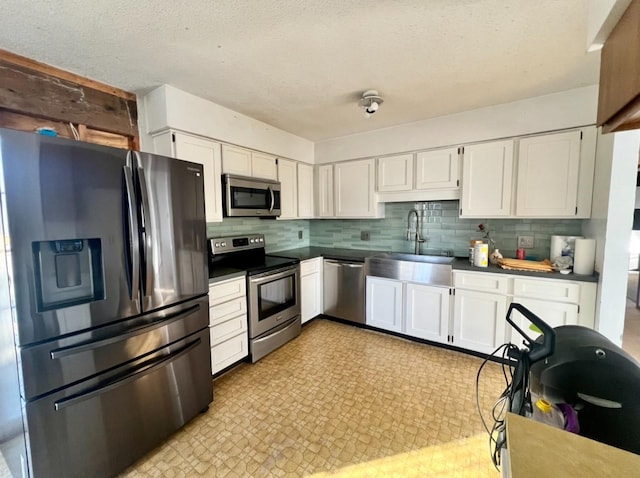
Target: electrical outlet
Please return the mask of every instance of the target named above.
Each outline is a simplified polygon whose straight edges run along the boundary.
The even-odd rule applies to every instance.
[[[526,236],[522,235],[524,236],[518,236],[517,239],[517,247],[520,248],[533,248],[534,246],[534,236]]]
[[[303,232],[304,231],[300,230],[298,232],[298,239],[303,239]]]
[[[370,232],[368,231],[361,231],[361,240],[365,241],[369,241],[370,239]]]

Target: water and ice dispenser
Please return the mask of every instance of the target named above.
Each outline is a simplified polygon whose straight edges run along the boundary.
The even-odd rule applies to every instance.
[[[39,311],[46,311],[90,302],[104,299],[104,286],[102,260],[102,248],[100,239],[70,239],[66,240],[43,241],[32,243],[35,272],[37,302]]]

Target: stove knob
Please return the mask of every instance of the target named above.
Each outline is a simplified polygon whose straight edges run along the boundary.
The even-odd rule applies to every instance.
[[[219,243],[215,243],[215,247],[217,248],[221,246],[220,245]]]
[[[265,239],[261,238],[259,240],[260,243],[264,242],[264,240]]]
[[[255,241],[255,239],[250,239],[250,243],[253,244]]]
[[[226,247],[227,243],[226,245],[226,242],[222,242],[221,245],[221,247]]]

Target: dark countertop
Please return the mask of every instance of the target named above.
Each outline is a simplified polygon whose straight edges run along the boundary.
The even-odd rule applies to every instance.
[[[314,246],[267,253],[270,255],[302,260],[301,261],[318,257],[323,257],[327,259],[344,260],[358,262],[364,262],[365,258],[386,251],[374,250],[365,250],[327,247],[317,247]]]
[[[239,277],[243,277],[246,275],[246,271],[241,269],[222,267],[223,268],[217,267],[214,271],[210,271],[209,276],[209,284],[213,284],[218,282]]]
[[[599,278],[598,272],[591,275],[581,275],[572,273],[568,274],[562,274],[558,272],[546,272],[524,271],[502,269],[500,266],[490,264],[487,268],[473,266],[468,260],[467,258],[457,258],[453,264],[453,269],[456,270],[482,272],[486,272],[502,274],[524,276],[551,279],[567,280],[574,281],[590,282],[597,283]]]
[[[390,251],[348,249],[344,248],[320,247],[311,246],[307,247],[274,252],[269,253],[269,255],[298,259],[302,261],[318,257],[323,257],[328,259],[347,260],[357,262],[364,262],[365,258],[380,253]],[[477,267],[470,264],[467,258],[456,258],[452,266],[454,270],[483,272],[532,277],[597,283],[599,276],[597,272],[592,275],[562,274],[558,272],[542,272],[509,270],[503,269],[495,265],[490,265],[486,268]]]

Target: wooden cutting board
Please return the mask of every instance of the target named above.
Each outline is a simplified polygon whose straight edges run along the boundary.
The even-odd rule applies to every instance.
[[[535,261],[515,259],[506,258],[502,258],[498,260],[498,264],[504,269],[515,270],[533,271],[542,272],[553,272],[554,270],[551,263],[547,258],[543,261]]]

